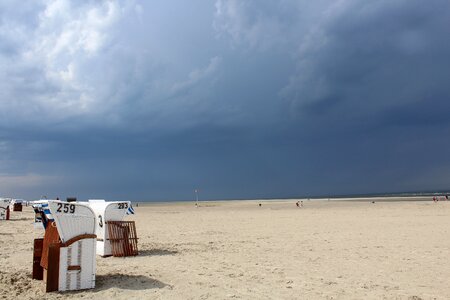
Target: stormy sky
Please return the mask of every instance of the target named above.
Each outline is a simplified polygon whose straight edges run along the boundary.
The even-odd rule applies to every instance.
[[[450,188],[450,2],[446,0],[332,0],[311,0],[121,1],[23,1],[6,0],[0,2],[0,195],[37,200],[40,196],[145,200],[190,200],[196,187],[200,190],[200,199],[226,199],[296,197],[302,196],[444,190]]]

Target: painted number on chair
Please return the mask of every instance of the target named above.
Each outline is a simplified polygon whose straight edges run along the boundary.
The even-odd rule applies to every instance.
[[[128,203],[118,203],[118,209],[127,209],[128,207]]]
[[[75,206],[74,204],[62,203],[57,203],[57,212],[62,213],[71,213],[71,214],[75,213]]]

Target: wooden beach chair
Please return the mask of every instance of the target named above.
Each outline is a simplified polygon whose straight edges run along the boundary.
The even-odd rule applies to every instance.
[[[33,264],[33,279],[42,280],[46,283],[46,292],[77,290],[95,288],[95,281],[96,263],[95,256],[96,250],[95,217],[94,213],[89,206],[77,203],[70,203],[53,200],[49,200],[47,204],[43,203],[41,206],[46,222],[45,234],[43,239],[37,239],[34,241]]]
[[[9,220],[10,218],[10,199],[4,198],[0,198],[0,220]]]
[[[97,254],[103,257],[110,256],[122,257],[127,256],[134,256],[138,255],[138,248],[137,244],[138,238],[134,221],[122,221],[127,214],[135,214],[130,201],[126,201],[108,202],[101,199],[99,200],[89,200],[89,205],[95,213],[96,219],[97,250]]]

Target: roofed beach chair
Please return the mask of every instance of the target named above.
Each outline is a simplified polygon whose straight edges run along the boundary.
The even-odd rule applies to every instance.
[[[54,200],[49,200],[32,205],[36,213],[41,214],[42,224],[45,228],[44,238],[34,240],[33,271],[33,279],[43,280],[46,284],[46,292],[59,291],[65,291],[95,288],[96,259],[95,261],[96,246],[95,223],[95,216],[93,211],[89,206],[78,203],[70,203]]]
[[[89,200],[89,205],[95,213],[96,219],[97,250],[97,254],[103,257],[110,256],[122,257],[127,256],[134,256],[138,255],[138,248],[137,244],[138,238],[134,221],[123,221],[124,216],[135,213],[130,201],[125,201],[109,202],[102,200]]]

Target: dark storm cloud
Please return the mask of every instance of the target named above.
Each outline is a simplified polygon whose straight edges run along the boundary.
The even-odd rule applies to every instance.
[[[383,2],[373,3],[354,2],[349,7],[329,13],[320,30],[315,31],[308,44],[300,50],[297,75],[291,78],[291,83],[285,90],[295,118],[301,119],[300,124],[307,127],[313,134],[319,134],[326,139],[339,139],[336,143],[338,149],[345,145],[338,153],[346,153],[348,157],[331,155],[330,167],[335,159],[345,164],[332,169],[349,170],[357,175],[350,176],[346,191],[352,183],[367,179],[357,185],[374,192],[380,187],[389,190],[408,190],[446,188],[449,174],[441,167],[449,164],[449,158],[444,150],[450,146],[444,137],[449,131],[448,114],[450,110],[448,76],[450,43],[443,37],[448,33],[449,23],[448,3],[441,1],[430,3],[415,1]]]
[[[0,5],[0,187],[3,192],[25,197],[37,197],[43,194],[154,200],[189,199],[194,188],[200,188],[203,198],[289,197],[310,195],[444,189],[448,186],[450,159],[447,153],[450,109],[449,52],[450,4],[446,1],[265,1],[226,1],[185,3],[114,1],[77,3],[63,0],[28,3],[18,8],[10,1]]]
[[[330,111],[345,113],[351,108],[351,114],[366,117],[381,115],[387,110],[415,105],[419,102],[427,102],[433,107],[433,101],[449,95],[446,75],[450,62],[448,55],[450,44],[444,37],[450,24],[449,14],[446,9],[442,10],[442,6],[449,6],[445,1],[432,5],[417,1],[399,2],[382,2],[368,3],[355,2],[343,11],[327,16],[320,30],[316,30],[299,52],[298,73],[291,78],[291,83],[286,89],[287,97],[297,111],[311,116]],[[443,107],[436,107],[437,112]]]

